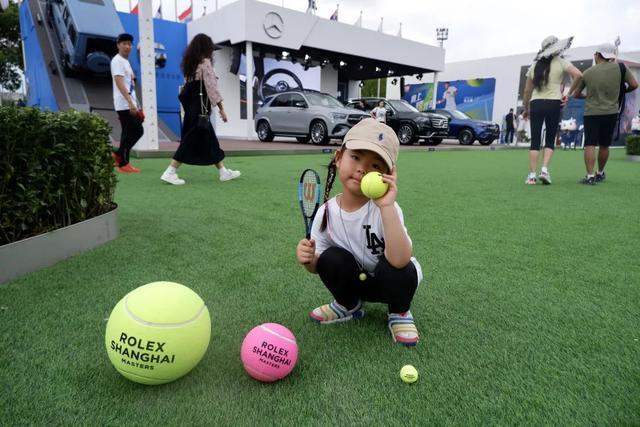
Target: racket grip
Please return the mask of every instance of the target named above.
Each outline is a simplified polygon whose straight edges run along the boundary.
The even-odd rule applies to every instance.
[[[311,237],[310,232],[311,231],[307,231],[305,235],[307,240],[310,240]],[[308,265],[311,263],[309,262],[305,262],[304,265]]]

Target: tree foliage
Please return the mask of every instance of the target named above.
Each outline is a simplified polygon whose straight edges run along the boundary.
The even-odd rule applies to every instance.
[[[364,80],[364,86],[361,91],[361,95],[364,97],[378,97],[378,79],[374,79],[370,80]],[[379,97],[386,97],[386,79],[381,77],[380,82],[380,92]]]
[[[11,2],[9,6],[6,10],[0,11],[0,84],[6,89],[10,91],[15,91],[20,87],[21,81],[18,69],[23,69],[23,63],[19,22],[19,8],[17,3]]]

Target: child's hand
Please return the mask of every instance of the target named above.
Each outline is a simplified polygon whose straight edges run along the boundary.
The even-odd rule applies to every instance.
[[[297,261],[301,264],[306,265],[304,264],[309,264],[313,261],[315,254],[315,240],[302,239],[298,244],[296,249],[296,253]]]
[[[382,177],[383,182],[386,182],[389,186],[388,190],[385,195],[377,199],[373,199],[373,202],[380,208],[388,206],[393,206],[396,200],[398,190],[396,182],[397,178],[397,171],[395,166],[390,174],[383,174]]]

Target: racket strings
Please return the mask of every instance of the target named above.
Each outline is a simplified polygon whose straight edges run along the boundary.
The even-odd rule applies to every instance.
[[[303,196],[302,198],[304,215],[307,217],[311,217],[315,211],[318,200],[320,188],[315,176],[313,173],[306,173],[303,178]]]

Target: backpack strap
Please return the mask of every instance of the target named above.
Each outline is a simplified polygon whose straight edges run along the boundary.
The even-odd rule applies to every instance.
[[[621,75],[620,86],[619,90],[618,103],[619,107],[617,121],[616,130],[614,138],[615,141],[618,141],[620,137],[621,120],[624,109],[625,103],[625,97],[626,89],[625,82],[626,68],[625,63],[618,63]]]
[[[625,83],[626,67],[624,63],[618,63],[621,75],[620,85],[619,92],[618,100],[619,110],[619,114],[621,114],[624,108],[624,102],[626,90]]]

